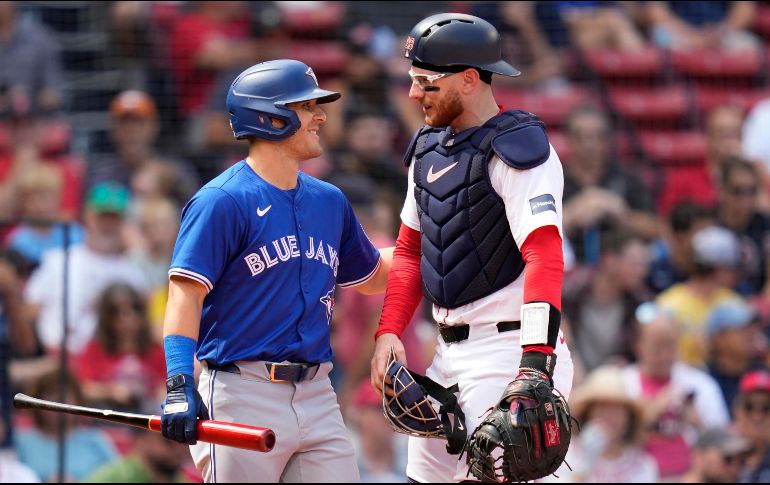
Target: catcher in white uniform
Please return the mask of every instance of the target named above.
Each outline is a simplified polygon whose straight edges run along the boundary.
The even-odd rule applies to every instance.
[[[383,412],[396,430],[410,434],[406,475],[412,482],[446,482],[478,479],[485,481],[528,481],[550,474],[563,462],[570,440],[570,416],[565,402],[572,386],[573,364],[559,328],[563,272],[562,235],[563,170],[559,159],[549,142],[543,124],[535,115],[518,110],[505,110],[496,103],[490,87],[493,74],[516,76],[521,73],[501,59],[499,34],[491,24],[477,17],[460,14],[438,14],[418,22],[407,39],[404,56],[412,60],[410,97],[421,104],[427,125],[414,135],[404,160],[409,167],[409,188],[401,215],[402,221],[371,366],[372,384],[383,394]],[[419,303],[422,292],[433,304],[433,316],[440,328],[435,357],[424,378],[408,371],[400,336]],[[425,399],[430,394],[440,406],[439,412]]]

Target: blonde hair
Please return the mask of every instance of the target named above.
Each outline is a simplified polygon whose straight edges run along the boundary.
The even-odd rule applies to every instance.
[[[178,205],[174,201],[167,197],[153,197],[148,199],[140,201],[137,205],[136,210],[136,217],[139,222],[158,216],[168,218],[168,220],[178,223],[180,216],[180,210]]]
[[[17,177],[17,186],[20,192],[24,193],[35,190],[51,190],[60,191],[63,185],[63,178],[59,169],[52,165],[45,163],[38,163],[27,168]]]

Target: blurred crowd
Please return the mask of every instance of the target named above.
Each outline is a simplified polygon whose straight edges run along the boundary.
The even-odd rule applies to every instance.
[[[183,206],[199,186],[246,154],[247,146],[233,139],[224,107],[228,85],[242,68],[266,59],[297,58],[312,66],[324,85],[344,93],[341,102],[325,105],[329,118],[320,131],[326,151],[321,158],[303,162],[302,170],[342,188],[369,236],[378,247],[393,245],[407,185],[402,151],[423,119],[418,106],[408,99],[408,62],[403,59],[402,40],[417,20],[440,11],[468,12],[493,22],[504,38],[505,56],[524,75],[492,82],[501,104],[541,115],[565,168],[563,328],[578,369],[570,405],[580,423],[563,470],[543,481],[598,482],[770,482],[770,74],[770,2],[251,2],[119,1],[115,2],[0,2],[0,311],[0,482],[68,481],[153,482],[199,481],[186,448],[151,433],[42,413],[12,411],[13,393],[133,412],[159,414],[165,376],[162,335],[168,268]],[[405,442],[382,419],[381,402],[369,385],[369,363],[383,298],[341,289],[335,294],[333,383],[357,450],[363,482],[405,482]],[[410,369],[425,371],[437,339],[426,305],[404,335]],[[64,476],[59,475],[60,426],[64,426]]]

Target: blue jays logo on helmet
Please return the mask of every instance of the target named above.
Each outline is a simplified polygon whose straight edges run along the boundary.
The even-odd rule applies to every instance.
[[[446,439],[446,434],[437,412],[424,389],[414,379],[407,368],[396,359],[392,348],[387,363],[387,367],[383,384],[383,412],[388,422],[395,431],[402,433],[420,437],[430,437]],[[387,395],[386,389],[392,390],[392,396]]]
[[[340,93],[320,89],[313,69],[298,60],[282,59],[257,64],[245,70],[234,80],[229,89],[226,103],[230,118],[230,124],[235,137],[239,139],[252,136],[273,141],[283,140],[294,134],[300,127],[299,119],[294,111],[286,107],[286,104],[316,99],[319,104],[333,102],[340,98]],[[284,126],[278,127],[271,122],[271,118],[282,121]]]

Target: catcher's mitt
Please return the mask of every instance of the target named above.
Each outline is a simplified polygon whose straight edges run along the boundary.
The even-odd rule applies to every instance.
[[[491,411],[467,441],[464,451],[467,455],[468,473],[485,482],[525,482],[541,478],[555,472],[563,462],[567,452],[571,436],[571,419],[566,402],[559,392],[554,390],[547,374],[528,369],[521,370],[516,379],[509,384],[496,407]]]

